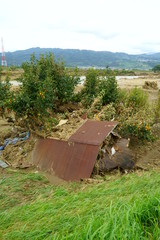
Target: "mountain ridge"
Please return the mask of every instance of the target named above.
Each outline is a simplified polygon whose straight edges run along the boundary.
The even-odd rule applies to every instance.
[[[141,69],[145,70],[153,68],[155,65],[160,63],[160,52],[149,54],[144,53],[142,54],[131,54],[120,52],[100,51],[88,50],[72,49],[50,48],[42,48],[38,47],[34,48],[30,48],[25,50],[19,50],[12,52],[5,52],[8,66],[12,65],[19,66],[25,61],[30,61],[30,56],[33,52],[36,58],[39,58],[40,54],[45,54],[50,52],[54,54],[56,59],[63,60],[65,66],[72,67],[97,67],[101,68],[106,67],[117,68],[124,69],[122,68],[131,69]]]

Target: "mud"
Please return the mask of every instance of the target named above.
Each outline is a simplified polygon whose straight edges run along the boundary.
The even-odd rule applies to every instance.
[[[33,136],[29,138],[29,140],[17,142],[16,144],[11,144],[7,145],[3,151],[1,151],[0,159],[1,159],[6,162],[9,166],[17,168],[28,168],[33,166],[32,162],[31,161],[31,155],[34,145],[36,139]],[[25,130],[19,127],[13,125],[13,123],[8,123],[7,120],[1,119],[0,120],[0,144],[3,145],[5,139],[9,138],[13,138],[18,137],[21,133],[25,131]]]

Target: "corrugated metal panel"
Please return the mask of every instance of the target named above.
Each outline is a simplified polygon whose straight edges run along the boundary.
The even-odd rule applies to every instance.
[[[117,122],[99,121],[87,120],[69,139],[69,141],[73,142],[89,144],[96,145],[100,145],[104,140],[117,125]]]
[[[115,122],[110,122],[102,121],[104,122],[87,120],[69,139],[69,142],[65,141],[53,139],[41,139],[37,142],[33,152],[33,160],[34,164],[38,166],[42,170],[44,170],[53,174],[60,178],[68,181],[72,181],[79,180],[83,178],[88,178],[90,177],[98,154],[99,146],[103,141],[110,133],[116,126],[118,124]]]
[[[72,181],[79,180],[83,178],[89,178],[92,172],[98,152],[98,146],[91,145],[79,143],[67,143],[69,142],[53,139],[40,139],[36,144],[33,153],[33,160],[34,164],[38,166],[42,170],[49,171],[47,172],[53,173],[60,178],[68,181]]]

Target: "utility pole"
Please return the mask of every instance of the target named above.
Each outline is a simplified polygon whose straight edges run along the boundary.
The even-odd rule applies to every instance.
[[[7,67],[7,63],[5,54],[3,42],[3,38],[1,38],[2,48],[2,57],[1,66],[3,67]]]

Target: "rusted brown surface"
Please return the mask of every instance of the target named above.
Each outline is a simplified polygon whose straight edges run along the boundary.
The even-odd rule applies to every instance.
[[[69,139],[69,141],[73,142],[89,144],[96,145],[100,145],[103,141],[117,125],[117,122],[99,121],[87,120]]]
[[[92,172],[96,159],[98,152],[98,146],[91,145],[87,144],[77,143],[69,143],[65,141],[53,139],[40,139],[36,144],[33,153],[33,160],[34,164],[38,166],[41,170],[50,172],[54,174],[58,177],[65,180],[70,181],[79,180],[83,178],[89,178]]]
[[[54,175],[61,179],[69,181],[79,180],[83,178],[88,178],[90,177],[98,154],[99,146],[103,141],[115,127],[118,124],[114,122],[105,122],[93,121],[87,120],[76,132],[76,133],[72,135],[68,141],[65,141],[53,139],[42,139],[38,140],[33,152],[33,160],[34,164],[38,166],[42,170],[49,172]]]

